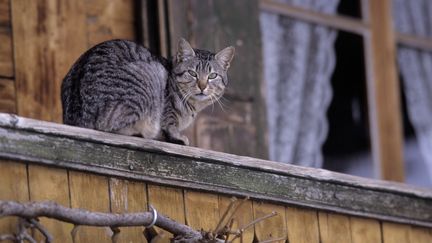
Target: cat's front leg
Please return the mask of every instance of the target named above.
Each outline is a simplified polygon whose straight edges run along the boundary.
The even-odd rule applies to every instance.
[[[172,125],[163,130],[164,136],[167,142],[175,143],[177,144],[189,146],[189,141],[187,137],[184,135],[180,134],[179,130],[176,126]]]

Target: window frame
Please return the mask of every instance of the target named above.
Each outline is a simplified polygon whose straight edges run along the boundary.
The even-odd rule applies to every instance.
[[[365,51],[364,49],[366,75],[371,145],[375,174],[380,179],[403,182],[405,178],[403,155],[402,111],[400,93],[401,93],[396,61],[397,55],[397,45],[403,45],[422,50],[432,51],[432,39],[420,36],[411,35],[397,32],[393,26],[392,7],[392,0],[373,1],[367,0],[361,0],[362,18],[355,18],[346,16],[327,14],[270,0],[260,0],[260,10],[270,12],[303,21],[357,34],[363,36]]]

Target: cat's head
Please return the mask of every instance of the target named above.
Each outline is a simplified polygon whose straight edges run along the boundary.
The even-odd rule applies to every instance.
[[[205,50],[193,49],[185,39],[181,38],[178,43],[178,49],[173,62],[173,73],[180,91],[186,99],[195,102],[211,103],[218,99],[223,95],[225,88],[228,83],[227,72],[236,50],[231,46],[224,49],[215,54]]]

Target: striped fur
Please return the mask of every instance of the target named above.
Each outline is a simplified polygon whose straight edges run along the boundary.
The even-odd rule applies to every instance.
[[[188,144],[188,139],[179,133],[191,124],[198,112],[221,97],[228,82],[227,75],[227,70],[234,53],[234,48],[228,47],[216,54],[204,50],[192,49],[187,41],[180,39],[177,54],[170,60],[152,54],[145,48],[132,42],[124,40],[111,40],[97,45],[86,52],[78,59],[64,79],[61,88],[61,96],[63,108],[63,119],[66,124],[127,135],[139,135],[145,138],[154,139],[161,139],[180,144]]]

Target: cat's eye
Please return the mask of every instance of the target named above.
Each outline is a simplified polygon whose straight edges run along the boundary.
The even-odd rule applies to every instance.
[[[191,70],[188,70],[188,73],[192,76],[196,78],[197,77],[197,73]]]
[[[209,73],[208,79],[214,79],[218,76],[217,75],[216,73],[211,73],[210,75]]]

